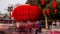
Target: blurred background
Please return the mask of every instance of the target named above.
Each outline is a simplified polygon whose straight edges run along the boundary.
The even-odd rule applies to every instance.
[[[0,8],[0,30],[1,32],[4,32],[4,29],[6,32],[7,33],[9,31],[9,33],[8,34],[12,34],[10,32],[12,32],[13,31],[13,33],[15,33],[15,28],[16,28],[16,21],[14,21],[14,19],[11,17],[12,12],[15,7],[19,5],[30,4],[32,5],[38,6],[39,8],[41,8],[44,13],[43,13],[42,17],[40,21],[41,21],[41,24],[42,24],[42,30],[50,30],[51,28],[54,29],[54,28],[59,29],[60,28],[59,26],[60,26],[60,0],[44,0],[44,3],[42,3],[42,0],[0,0],[0,6],[1,8]],[[56,1],[56,4],[52,2]],[[55,8],[54,6],[56,6]],[[49,9],[48,11],[47,9]],[[47,11],[45,11],[46,9]],[[9,29],[11,29],[11,31]],[[55,5],[52,4],[55,4]],[[46,15],[44,16],[44,15]],[[48,18],[46,19],[46,18]],[[52,5],[53,5],[53,6]],[[45,17],[46,17],[46,18]],[[22,23],[22,22],[21,22]],[[59,31],[60,31],[60,30]]]

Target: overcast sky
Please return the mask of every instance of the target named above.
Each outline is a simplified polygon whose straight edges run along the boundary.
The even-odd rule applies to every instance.
[[[14,5],[18,3],[23,4],[25,4],[27,0],[0,0],[0,12],[3,13],[7,13],[7,10],[4,9],[8,9],[7,8],[9,4],[13,4]]]

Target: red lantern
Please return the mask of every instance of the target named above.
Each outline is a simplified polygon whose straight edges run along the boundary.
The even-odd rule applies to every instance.
[[[41,0],[41,4],[44,5],[45,3],[45,1],[43,0]]]
[[[12,16],[15,20],[20,21],[28,21],[29,20],[33,21],[40,20],[40,17],[42,12],[39,7],[31,5],[26,5],[28,6],[23,5],[21,6],[17,6],[12,12]]]
[[[50,9],[46,9],[45,12],[46,14],[50,15]]]
[[[58,9],[54,9],[54,13],[56,14],[57,10]]]
[[[55,9],[57,7],[57,3],[56,0],[52,3],[52,7]]]

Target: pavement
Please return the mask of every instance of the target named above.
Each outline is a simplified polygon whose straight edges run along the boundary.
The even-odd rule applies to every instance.
[[[16,32],[15,29],[11,28],[13,29],[9,29],[5,31],[7,34],[35,34],[35,29],[32,30],[32,32],[26,31],[28,32]],[[50,30],[42,29],[42,32],[40,33],[38,32],[37,34],[60,34],[60,29],[54,29]]]
[[[56,31],[46,30],[42,30],[42,32],[40,33],[38,32],[37,34],[60,34],[60,31]],[[32,32],[18,32],[20,33],[16,32],[16,34],[35,34],[35,30],[32,30]]]
[[[35,34],[35,30],[32,30],[32,32],[15,32],[12,34]],[[48,34],[48,31],[43,31],[40,33],[39,32],[36,34]]]

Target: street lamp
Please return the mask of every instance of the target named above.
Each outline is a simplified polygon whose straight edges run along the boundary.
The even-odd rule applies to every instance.
[[[7,9],[10,14],[9,13],[10,17],[9,19],[10,21],[11,24],[11,12],[13,9],[13,5],[9,5],[8,8],[9,9]]]

